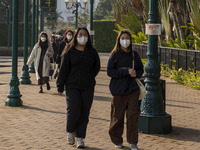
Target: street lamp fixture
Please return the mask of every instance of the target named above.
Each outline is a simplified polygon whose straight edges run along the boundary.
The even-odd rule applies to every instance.
[[[65,0],[66,8],[69,9],[75,9],[71,12],[74,13],[75,13],[76,19],[76,29],[78,26],[78,10],[79,6],[80,8],[85,10],[86,9],[87,10],[88,9],[87,4],[88,6],[88,0],[82,0],[84,4],[84,8],[81,4],[81,0]]]

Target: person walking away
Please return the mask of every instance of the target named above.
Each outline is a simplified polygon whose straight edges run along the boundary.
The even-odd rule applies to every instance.
[[[88,30],[85,28],[78,28],[76,32],[73,40],[66,47],[63,51],[62,56],[60,70],[57,81],[57,89],[59,94],[62,95],[65,86],[66,91],[67,113],[67,125],[66,129],[68,137],[68,144],[73,145],[75,142],[75,136],[77,139],[77,148],[85,148],[84,140],[86,136],[86,130],[89,119],[90,110],[93,102],[94,91],[94,87],[96,83],[95,79],[100,69],[100,61],[99,56],[97,52],[93,47],[90,38]]]
[[[54,70],[56,67],[56,60],[58,53],[58,48],[55,42],[55,37],[54,36],[50,36],[50,42],[53,49],[54,53],[53,57],[50,58],[50,70],[49,75],[52,80],[53,72],[54,74]]]
[[[131,149],[132,150],[138,150],[137,146],[138,140],[138,120],[140,113],[140,109],[138,104],[138,100],[140,91],[135,79],[141,77],[144,71],[143,69],[143,65],[139,56],[137,52],[132,50],[131,34],[126,30],[122,30],[119,34],[117,38],[115,46],[111,53],[111,55],[108,61],[107,70],[107,75],[111,78],[109,86],[110,91],[113,97],[111,104],[111,120],[110,124],[109,133],[111,140],[115,145],[116,148],[122,148],[123,140],[122,136],[124,127],[124,116],[126,112],[127,137],[127,141]],[[134,60],[135,65],[133,70],[132,66]]]
[[[42,89],[43,84],[46,84],[47,88],[47,90],[50,90],[49,77],[50,63],[50,59],[53,55],[53,50],[51,45],[48,41],[48,36],[45,32],[41,32],[40,34],[38,43],[36,43],[33,49],[27,62],[28,67],[34,60],[34,65],[36,73],[36,78],[38,81],[38,85],[40,85],[40,88],[39,93],[43,93],[43,87]]]

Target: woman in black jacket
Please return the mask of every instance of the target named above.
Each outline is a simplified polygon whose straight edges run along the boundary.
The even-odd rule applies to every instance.
[[[59,71],[61,60],[61,55],[66,46],[72,41],[74,34],[72,30],[68,29],[67,31],[66,29],[65,36],[62,42],[60,43],[59,48],[58,54],[56,58],[56,65],[57,63],[56,69],[56,73],[54,75],[54,79],[56,79]]]
[[[56,62],[58,65],[59,67],[61,60],[61,55],[66,45],[70,43],[73,38],[73,34],[74,34],[72,30],[68,29],[67,31],[66,29],[65,36],[59,47],[58,55],[57,58]]]
[[[111,120],[109,132],[111,140],[117,148],[122,148],[123,139],[122,137],[124,125],[124,116],[126,111],[127,125],[127,141],[130,145],[131,150],[137,150],[138,136],[138,120],[140,113],[140,109],[138,105],[138,99],[140,91],[135,79],[141,77],[143,73],[143,65],[139,56],[138,53],[132,50],[131,34],[126,30],[122,30],[119,34],[117,38],[116,44],[112,52],[108,62],[107,69],[107,74],[111,77],[110,86],[109,84],[110,91],[113,96],[111,107]],[[134,60],[134,69],[132,65]]]
[[[60,70],[57,81],[57,86],[58,92],[61,96],[65,87],[66,91],[67,111],[67,126],[68,140],[68,144],[73,145],[75,142],[75,135],[77,138],[77,148],[85,148],[84,141],[85,136],[86,138],[86,131],[87,125],[89,121],[89,115],[93,100],[95,82],[95,78],[100,70],[100,61],[99,56],[96,50],[92,46],[88,30],[85,28],[78,28],[73,40],[67,45],[62,54],[62,58],[61,63]]]

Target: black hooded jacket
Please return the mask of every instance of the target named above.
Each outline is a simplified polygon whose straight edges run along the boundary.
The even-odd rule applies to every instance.
[[[97,75],[100,69],[100,61],[99,56],[96,50],[92,47],[87,46],[84,51],[80,51],[78,50],[73,47],[70,49],[68,53],[62,56],[60,70],[57,81],[57,86],[58,92],[63,92],[64,90],[64,86],[68,89],[85,89],[90,88],[95,86],[95,78]]]

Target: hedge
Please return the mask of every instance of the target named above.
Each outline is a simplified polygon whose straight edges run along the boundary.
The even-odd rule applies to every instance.
[[[116,29],[115,26],[115,21],[111,20],[94,20],[94,45],[98,52],[111,52],[115,45],[117,36],[117,33],[114,31],[112,30]]]
[[[0,23],[0,35],[1,39],[0,42],[0,46],[4,46],[4,47],[8,45],[8,26],[7,24],[3,22],[4,23]],[[24,23],[22,22],[21,21],[18,25],[18,46],[23,46],[23,39],[24,35],[23,37],[24,29]],[[31,43],[31,23],[29,23],[28,30],[28,44],[30,47]],[[10,47],[12,44],[12,22],[10,25]]]
[[[12,56],[12,47],[8,48],[9,47],[0,47],[0,56]],[[24,47],[18,47],[18,57],[23,57],[23,55]],[[31,48],[29,46],[28,48],[28,55],[29,57],[30,53]]]

